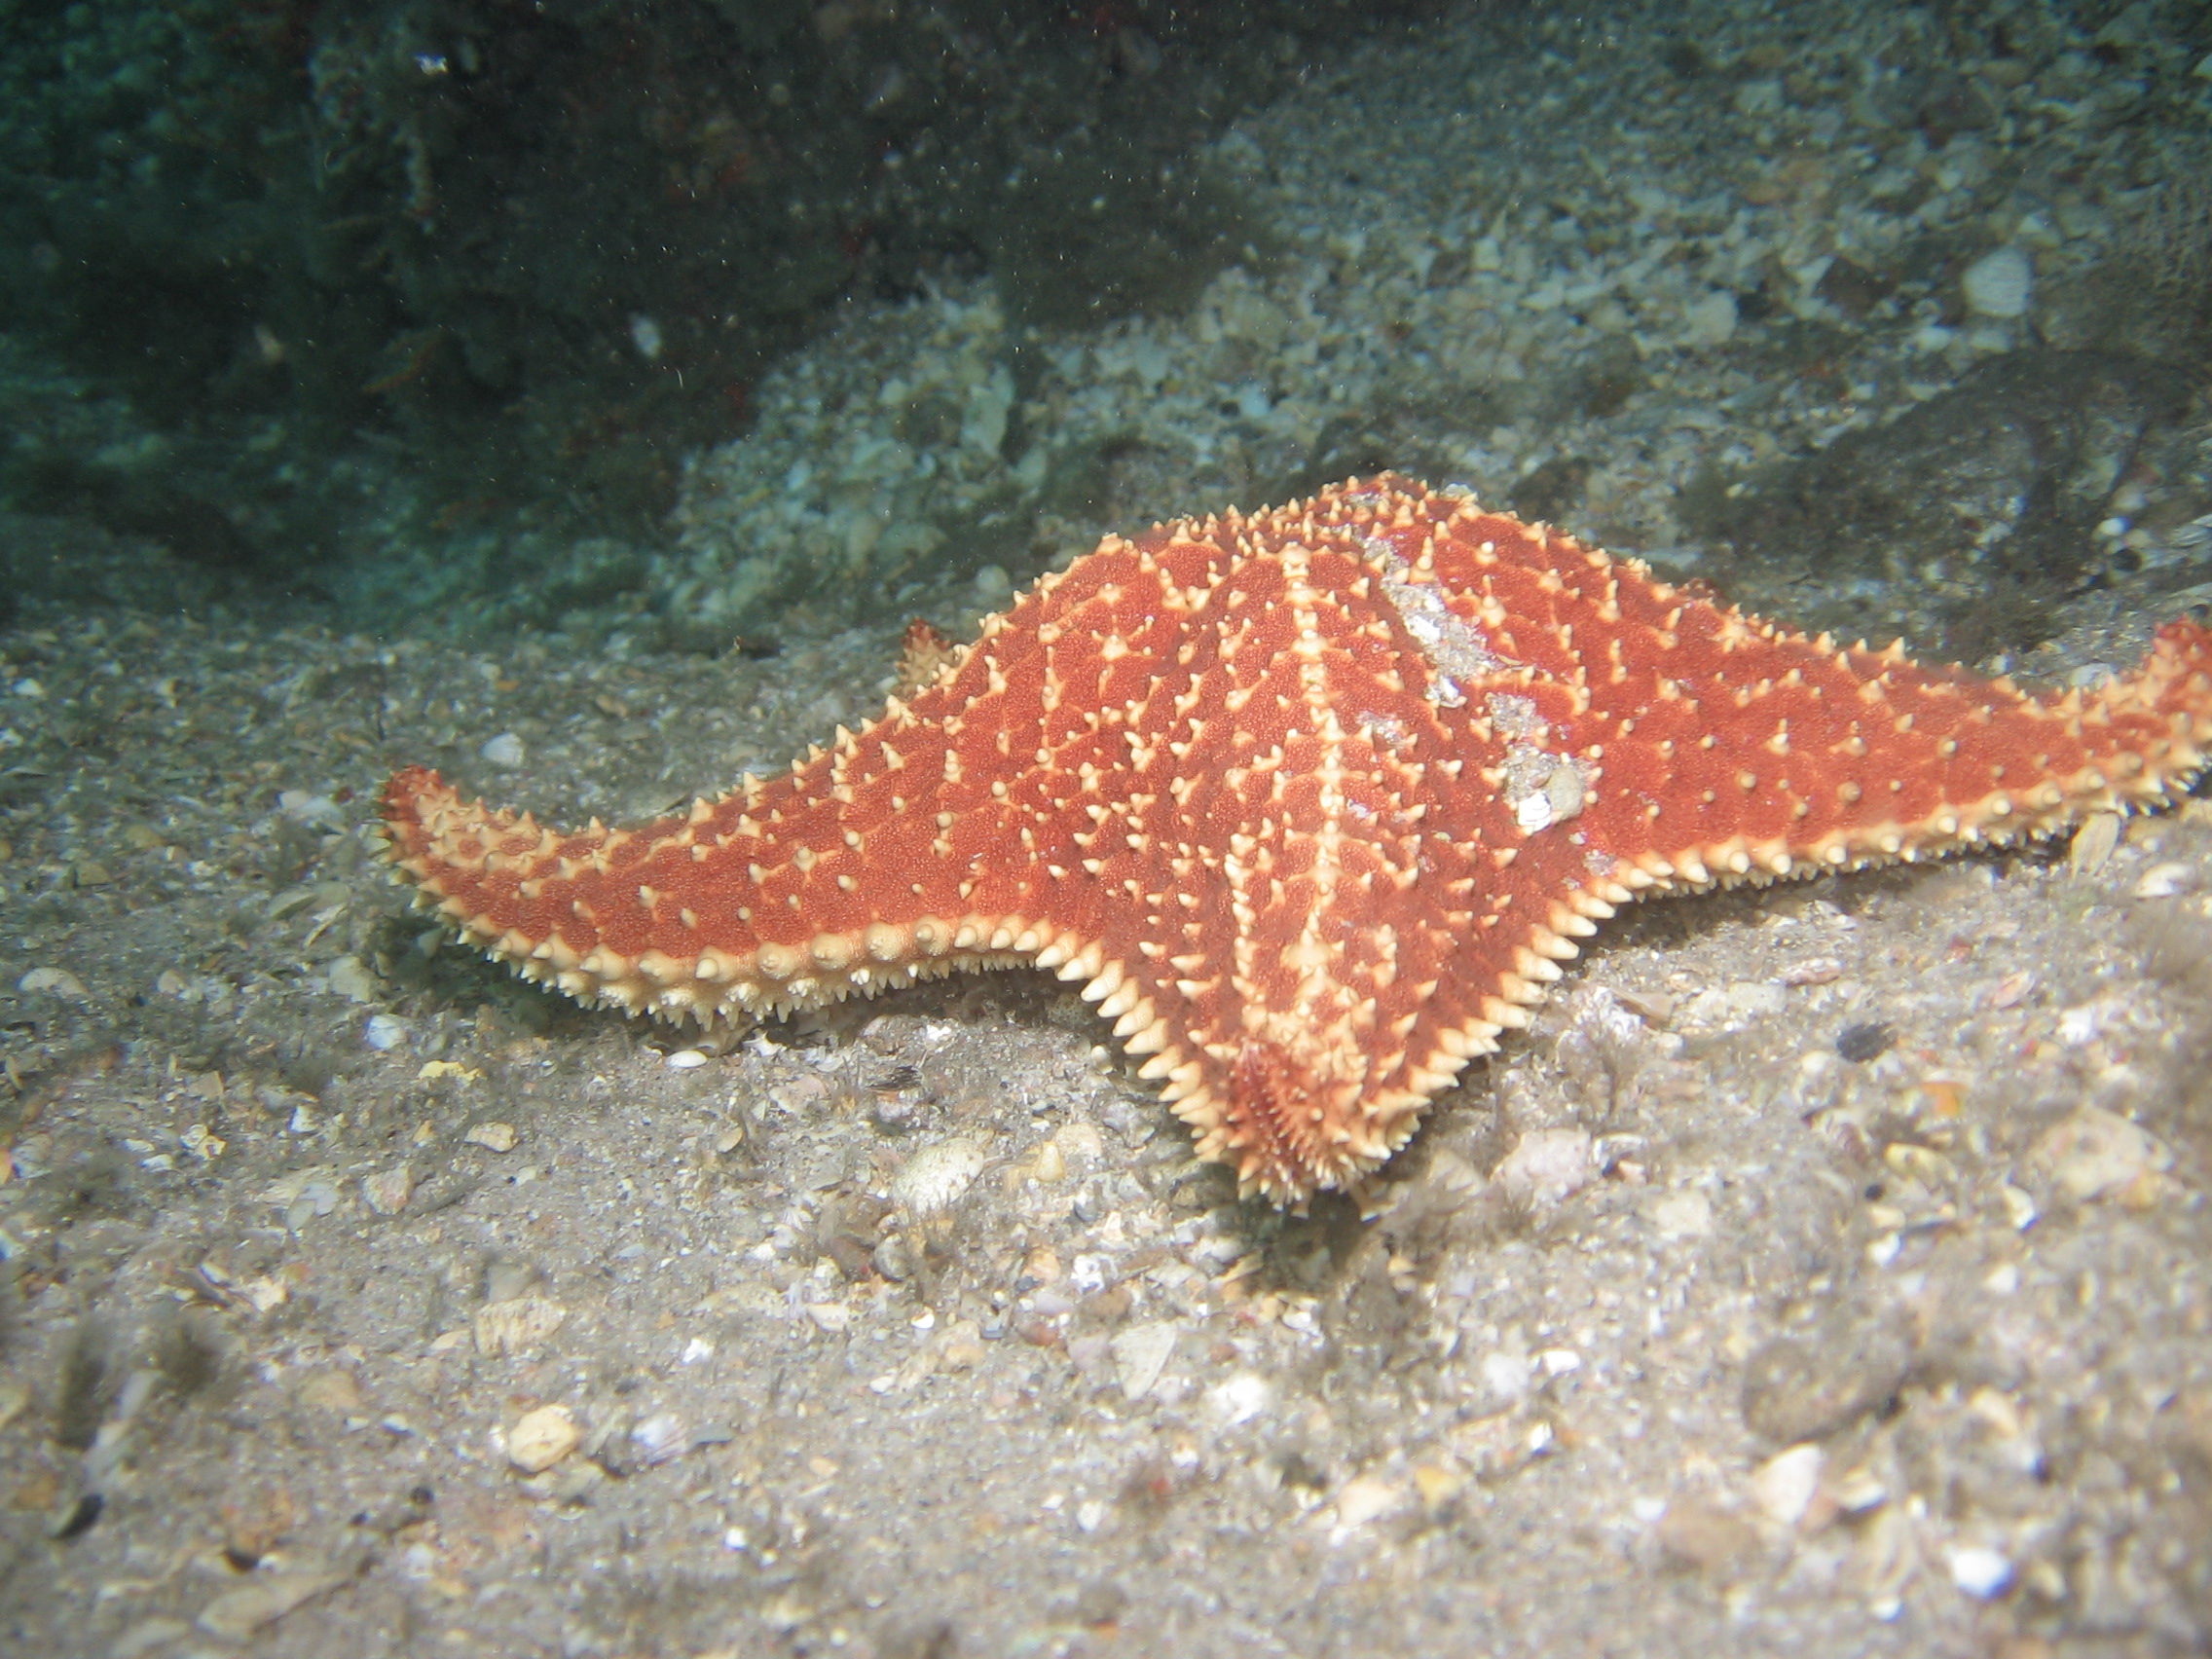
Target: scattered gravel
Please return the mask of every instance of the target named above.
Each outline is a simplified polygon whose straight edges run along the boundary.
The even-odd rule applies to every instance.
[[[388,766],[424,760],[557,821],[656,813],[869,716],[890,684],[906,613],[954,627],[1101,530],[1393,461],[1707,574],[1778,612],[1960,629],[1962,597],[2023,589],[2022,537],[2063,558],[2064,577],[1982,636],[1987,652],[2058,677],[2129,658],[2153,619],[2212,576],[2212,454],[2139,364],[2181,374],[2183,218],[2159,204],[2212,79],[2164,9],[1797,12],[1717,3],[1568,21],[1490,8],[1411,48],[1369,49],[1223,141],[1270,237],[1183,314],[1061,335],[1012,326],[981,280],[872,308],[761,387],[755,429],[690,463],[682,550],[658,579],[721,654],[662,654],[648,629],[506,637],[475,648],[37,602],[0,639],[0,1645],[57,1652],[630,1653],[1408,1652],[2179,1653],[2212,1642],[2212,810],[2092,824],[2072,848],[1648,905],[1616,921],[1530,1032],[1452,1094],[1361,1213],[1328,1199],[1301,1218],[1239,1202],[1075,999],[1045,975],[972,976],[748,1032],[682,1035],[570,1009],[451,947],[382,878],[364,820]],[[2099,415],[2064,437],[2083,522],[2003,505],[2034,469],[2000,419],[2034,393]],[[1742,558],[1748,501],[1824,528],[1794,565]],[[1941,436],[1907,529],[1879,530],[1877,486]],[[1853,491],[1788,494],[1824,460]],[[1884,557],[1847,556],[1846,504]]]

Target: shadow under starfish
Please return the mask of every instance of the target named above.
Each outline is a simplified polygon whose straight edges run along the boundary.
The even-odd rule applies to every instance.
[[[2049,695],[1787,631],[1656,581],[1643,566],[1387,474],[1268,512],[1182,521],[1101,545],[997,615],[913,697],[791,766],[650,825],[562,832],[461,797],[432,770],[399,771],[383,799],[392,863],[469,941],[578,999],[682,1020],[779,1014],[956,970],[1035,965],[1082,984],[1210,1157],[1280,1203],[1354,1183],[1405,1143],[1428,1102],[1527,1013],[1595,925],[1630,899],[1921,858],[2053,833],[2093,813],[2165,805],[2203,767],[2212,738],[2212,634],[2191,621],[2167,625],[2140,669],[2090,693]]]

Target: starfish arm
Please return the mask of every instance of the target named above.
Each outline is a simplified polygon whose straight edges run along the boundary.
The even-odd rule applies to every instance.
[[[982,653],[969,654],[970,676],[955,661],[910,707],[894,699],[882,718],[766,781],[747,779],[732,793],[641,827],[564,833],[540,829],[533,819],[464,801],[432,771],[401,771],[386,788],[385,816],[394,864],[419,896],[491,955],[579,999],[673,1018],[785,1013],[958,969],[1008,966],[1033,959],[1049,940],[1038,925],[1039,901],[1058,853],[1029,824],[1032,804],[1003,783],[1003,676]]]
[[[385,792],[385,818],[394,865],[428,905],[492,956],[580,1000],[673,1018],[786,1012],[959,968],[1001,965],[974,916],[963,908],[919,818],[853,830],[833,798],[808,799],[789,776],[634,829],[590,828],[568,834],[540,829],[532,818],[463,800],[434,772],[416,767],[395,775]],[[868,889],[860,889],[857,855],[867,855]]]
[[[2052,833],[2094,812],[2163,805],[2203,768],[2212,739],[2212,636],[2192,621],[2167,625],[2141,669],[2093,692],[2032,698],[2006,682],[1914,664],[1897,646],[1881,653],[1795,634],[1648,579],[1641,568],[1500,517],[1464,512],[1436,541],[1434,561],[1465,615],[1502,622],[1489,638],[1513,666],[1494,678],[1504,687],[1525,677],[1538,716],[1591,780],[1576,828],[1591,845],[1621,857],[1617,878],[1641,892],[1784,875],[1808,865],[1844,869]]]
[[[1175,571],[1142,548],[1112,538],[1077,570],[1046,580],[970,648],[952,653],[909,705],[894,698],[883,717],[773,777],[645,826],[560,833],[525,816],[464,800],[432,770],[407,768],[386,786],[384,813],[393,865],[419,897],[489,954],[581,1000],[677,1019],[789,1012],[958,969],[1074,962],[1102,973],[1095,885],[1083,866],[1106,799],[1126,805],[1128,779],[1171,757],[1130,741],[1174,644],[1182,576],[1199,580],[1218,550],[1191,546]]]

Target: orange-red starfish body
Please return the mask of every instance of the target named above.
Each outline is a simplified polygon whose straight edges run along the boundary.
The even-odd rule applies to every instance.
[[[1343,1186],[1385,1161],[1472,1056],[1493,1051],[1599,922],[1630,898],[1909,859],[2057,831],[2094,811],[2159,805],[2190,782],[2212,743],[2212,635],[2191,622],[2168,625],[2141,669],[2089,694],[2029,697],[2010,685],[1789,633],[1657,582],[1642,566],[1387,475],[1248,518],[1233,513],[1113,537],[991,619],[923,690],[782,773],[641,828],[560,832],[461,799],[432,771],[399,772],[384,797],[393,860],[428,903],[492,955],[580,999],[679,1019],[784,1013],[957,969],[1035,964],[1078,981],[1211,1157],[1279,1202]]]

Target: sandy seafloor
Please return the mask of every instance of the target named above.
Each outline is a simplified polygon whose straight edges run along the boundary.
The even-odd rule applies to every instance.
[[[1223,141],[1275,240],[1183,316],[1059,338],[1017,412],[991,368],[987,284],[852,317],[763,387],[756,429],[696,462],[664,589],[703,615],[739,615],[782,560],[908,549],[933,572],[874,610],[796,609],[773,655],[663,652],[607,626],[465,645],[277,628],[237,611],[35,604],[0,641],[0,1122],[11,1126],[0,1233],[11,1279],[0,1362],[0,1646],[17,1653],[625,1654],[2185,1654],[2212,1644],[2211,814],[2196,806],[2050,849],[1655,904],[1612,924],[1527,1037],[1464,1080],[1369,1201],[1292,1218],[1235,1200],[1075,997],[1043,974],[973,977],[709,1043],[565,1006],[441,945],[381,875],[364,815],[387,769],[418,759],[553,817],[642,817],[878,709],[904,609],[966,628],[1009,579],[934,554],[930,515],[1030,513],[1042,557],[1150,514],[1237,502],[1342,456],[1419,464],[1499,498],[1574,474],[1553,517],[1792,620],[1855,613],[1911,629],[2000,584],[2009,521],[1976,520],[1958,553],[1720,566],[1677,508],[1703,475],[1833,451],[2001,368],[2126,348],[2099,327],[2192,269],[2158,187],[2163,119],[2202,79],[2140,6],[2078,29],[2020,7],[1998,52],[1902,10],[1801,35],[1763,8],[1706,7],[1684,28],[1447,33],[1370,48]],[[2117,458],[2083,438],[2093,524],[2037,651],[1982,651],[2059,682],[2130,657],[2204,577],[2212,468],[2199,387]],[[1010,418],[1037,445],[1113,432],[1117,473],[1091,520],[1042,506],[1048,461],[1004,452]],[[97,589],[142,587],[162,555],[53,520],[9,524]],[[944,387],[954,417],[886,435],[886,380]],[[1927,488],[2004,473],[1994,447]],[[1839,249],[1875,276],[1824,287]]]

